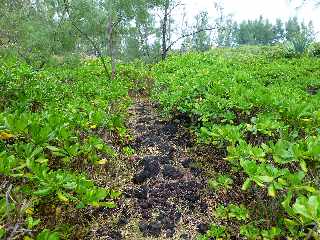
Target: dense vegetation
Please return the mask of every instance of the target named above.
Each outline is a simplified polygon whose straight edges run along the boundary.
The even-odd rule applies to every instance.
[[[111,176],[111,172],[123,171],[119,165],[126,164],[123,157],[132,155],[135,151],[128,144],[132,139],[126,128],[127,114],[132,101],[129,92],[140,93],[150,87],[150,74],[153,79],[152,99],[160,104],[160,111],[164,117],[183,119],[197,140],[197,144],[190,151],[197,151],[197,146],[208,145],[208,154],[214,154],[223,167],[219,169],[210,167],[210,162],[200,163],[205,168],[208,190],[220,195],[226,191],[242,197],[227,200],[224,204],[218,204],[213,213],[207,213],[212,222],[207,233],[199,236],[199,239],[242,237],[249,239],[273,239],[281,237],[304,238],[310,236],[318,237],[320,195],[318,182],[320,149],[319,129],[320,125],[319,99],[320,79],[319,61],[316,44],[309,54],[297,57],[282,46],[272,47],[246,47],[235,49],[217,49],[204,53],[192,53],[170,56],[167,60],[154,65],[151,70],[139,62],[128,65],[120,65],[117,78],[113,80],[106,79],[104,69],[98,59],[65,64],[56,64],[38,71],[23,63],[9,58],[1,65],[0,168],[2,189],[0,193],[1,227],[1,238],[12,234],[29,239],[32,235],[37,239],[67,239],[73,235],[76,228],[68,217],[73,212],[81,213],[81,209],[96,208],[117,208],[117,201],[124,186]],[[53,222],[48,214],[56,215]]]
[[[131,150],[123,147],[129,137],[124,123],[131,101],[127,93],[136,85],[135,79],[143,78],[143,70],[136,65],[121,67],[121,76],[113,81],[106,79],[102,68],[96,60],[87,60],[75,66],[55,66],[39,71],[34,71],[23,63],[8,60],[1,65],[0,78],[1,85],[0,142],[0,171],[2,189],[0,193],[0,238],[6,236],[6,230],[21,237],[34,230],[50,227],[50,217],[46,214],[64,214],[64,211],[71,213],[89,205],[96,207],[103,206],[111,208],[117,207],[113,199],[119,198],[118,184],[107,178],[105,166],[111,167],[121,155]],[[44,230],[36,239],[58,239],[57,234]],[[67,205],[70,209],[65,209]]]
[[[71,239],[145,239],[162,237],[176,239],[320,239],[320,180],[319,176],[320,144],[320,43],[316,42],[318,34],[312,22],[306,23],[295,17],[272,22],[264,17],[238,22],[224,12],[223,1],[215,1],[211,8],[215,10],[212,17],[207,11],[199,12],[191,23],[183,0],[3,0],[0,9],[0,239],[48,240]],[[308,3],[319,7],[319,0],[299,1],[302,5]]]
[[[208,181],[209,187],[216,191],[222,188],[230,191],[239,188],[248,193],[246,202],[238,202],[217,206],[213,214],[215,218],[210,231],[199,239],[207,239],[211,237],[244,236],[250,239],[286,237],[290,236],[294,238],[311,236],[318,237],[320,195],[318,182],[319,178],[320,137],[319,133],[320,121],[320,113],[319,109],[320,97],[319,91],[320,87],[320,59],[315,57],[287,58],[283,48],[252,48],[228,49],[218,49],[204,54],[194,53],[172,56],[165,62],[159,63],[154,67],[155,87],[153,98],[160,103],[164,114],[187,118],[192,129],[197,136],[198,142],[211,145],[211,151],[222,148],[226,154],[216,157],[228,163],[231,167],[229,172],[222,171],[214,173],[216,177]],[[238,221],[238,227],[228,227],[230,221]]]

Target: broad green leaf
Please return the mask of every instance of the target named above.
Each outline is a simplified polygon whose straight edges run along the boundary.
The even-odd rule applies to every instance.
[[[272,197],[276,197],[276,190],[274,184],[270,184],[268,187],[268,195]]]
[[[247,180],[243,183],[242,188],[242,190],[245,191],[249,189],[251,187],[252,183],[251,179],[247,178],[249,179],[245,179]]]

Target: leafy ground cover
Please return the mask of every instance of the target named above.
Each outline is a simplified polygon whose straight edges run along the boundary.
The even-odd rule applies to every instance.
[[[119,75],[114,81],[107,80],[103,69],[96,60],[88,60],[74,66],[47,67],[43,70],[35,71],[23,64],[8,59],[0,65],[0,161],[0,238],[16,239],[20,238],[29,239],[70,239],[75,232],[82,238],[81,234],[86,231],[81,221],[86,213],[83,209],[91,209],[89,207],[116,208],[116,199],[121,195],[119,183],[112,180],[113,176],[108,172],[118,168],[119,159],[132,150],[125,146],[130,137],[125,125],[128,109],[132,102],[129,96],[130,91],[139,87],[138,79],[143,79],[145,72],[139,64],[119,66]]]
[[[320,207],[319,174],[320,146],[320,67],[320,59],[310,57],[292,58],[284,54],[280,48],[252,47],[236,49],[219,49],[206,53],[191,53],[183,55],[173,55],[167,60],[156,65],[153,69],[155,84],[153,99],[159,103],[163,114],[186,120],[197,138],[199,145],[207,145],[206,155],[212,155],[220,161],[214,166],[209,162],[203,162],[208,173],[212,177],[208,179],[208,188],[219,194],[221,200],[225,194],[235,193],[242,197],[230,198],[218,205],[211,214],[213,220],[207,231],[199,239],[238,237],[250,239],[273,239],[282,237],[305,238],[319,237]]]
[[[37,71],[21,63],[7,59],[0,65],[0,239],[52,239],[241,239],[318,239],[320,218],[319,164],[320,154],[320,58],[304,56],[295,57],[276,47],[246,47],[237,49],[218,49],[205,53],[190,53],[183,55],[174,55],[155,65],[150,68],[139,63],[119,64],[117,78],[113,80],[106,79],[103,69],[97,60],[86,60],[76,64],[52,65]]]

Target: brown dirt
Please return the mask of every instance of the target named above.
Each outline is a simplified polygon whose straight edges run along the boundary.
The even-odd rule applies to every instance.
[[[113,210],[101,208],[92,210],[91,214],[93,223],[88,227],[89,231],[85,239],[131,240],[154,239],[193,240],[207,229],[209,224],[214,222],[221,223],[231,227],[233,232],[229,232],[231,239],[243,239],[238,236],[239,229],[239,222],[228,220],[222,222],[214,217],[214,209],[220,204],[226,205],[231,203],[238,204],[242,203],[249,208],[255,208],[257,203],[254,199],[256,193],[250,191],[244,192],[240,189],[246,177],[232,168],[225,159],[227,153],[225,149],[218,149],[212,145],[202,146],[196,144],[193,136],[185,126],[190,122],[184,118],[173,119],[168,121],[161,119],[156,110],[156,105],[144,98],[138,98],[130,111],[130,118],[128,124],[133,140],[129,145],[136,151],[134,155],[123,159],[121,165],[125,165],[114,176],[113,183],[119,182],[123,193],[122,199],[118,203],[118,208]],[[207,187],[208,178],[213,178],[219,174],[229,174],[234,180],[233,188],[229,190],[223,189],[214,192]]]
[[[193,145],[193,139],[188,130],[177,121],[162,121],[157,113],[153,104],[148,99],[136,99],[135,104],[130,111],[130,118],[128,126],[134,139],[131,143],[131,147],[135,149],[135,155],[125,159],[132,173],[125,175],[132,178],[123,187],[123,197],[120,202],[118,210],[106,210],[96,220],[96,222],[86,239],[195,239],[198,234],[199,225],[209,223],[215,204],[208,195],[206,179],[202,177],[200,168],[188,165],[189,154],[187,149]]]

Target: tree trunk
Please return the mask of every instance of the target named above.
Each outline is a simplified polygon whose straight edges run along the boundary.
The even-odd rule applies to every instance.
[[[167,29],[169,17],[169,0],[166,0],[165,5],[163,21],[162,26],[162,60],[165,60],[167,56]]]
[[[114,38],[113,19],[111,14],[110,14],[107,28],[108,36],[108,46],[109,56],[111,60],[111,65],[112,69],[111,74],[111,79],[112,81],[115,77],[116,73],[116,65],[114,53]]]
[[[108,70],[106,64],[106,63],[103,57],[100,49],[93,39],[89,37],[89,35],[81,30],[72,20],[70,11],[68,2],[65,0],[62,2],[64,3],[65,11],[68,15],[71,20],[71,23],[75,29],[89,41],[93,47],[95,51],[96,53],[97,51],[100,60],[104,68],[105,74],[107,78],[109,77],[108,74]]]

